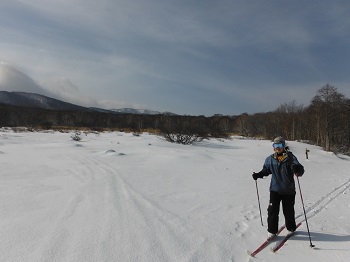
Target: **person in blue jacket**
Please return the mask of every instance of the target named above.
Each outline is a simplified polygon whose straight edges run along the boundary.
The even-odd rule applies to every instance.
[[[280,205],[281,202],[287,230],[291,233],[296,230],[295,213],[294,208],[296,191],[295,189],[294,174],[301,177],[304,173],[304,167],[299,162],[292,152],[288,151],[286,146],[285,139],[281,137],[275,137],[273,144],[274,153],[266,158],[262,170],[257,173],[254,172],[252,176],[254,180],[268,176],[272,174],[270,186],[270,197],[268,209],[268,216],[267,220],[268,224],[268,238],[272,237],[277,233],[278,228]]]

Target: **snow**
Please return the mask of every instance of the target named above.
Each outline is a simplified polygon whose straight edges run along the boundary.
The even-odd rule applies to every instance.
[[[336,155],[323,151],[318,147],[292,141],[287,142],[291,150],[305,167],[306,173],[299,179],[301,187],[314,250],[310,245],[305,221],[296,233],[277,254],[272,254],[267,247],[254,258],[247,255],[247,250],[254,251],[266,238],[266,222],[270,177],[258,180],[260,199],[264,226],[261,225],[255,183],[251,176],[252,172],[260,170],[265,158],[272,152],[271,141],[237,138],[229,140],[207,140],[191,146],[172,144],[157,136],[145,133],[138,136],[129,133],[115,132],[92,133],[82,134],[82,140],[78,142],[72,140],[71,136],[74,132],[67,133],[53,132],[16,132],[6,129],[0,129],[0,261],[158,261],[318,261],[347,261],[350,254],[350,198],[349,157]],[[304,216],[298,187],[295,207],[297,221],[304,221]],[[305,157],[306,147],[310,150],[308,161]],[[279,224],[283,225],[283,216],[281,212]]]

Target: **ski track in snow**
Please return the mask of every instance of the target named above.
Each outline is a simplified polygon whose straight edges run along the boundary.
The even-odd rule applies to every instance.
[[[315,216],[317,215],[324,210],[328,208],[328,205],[332,202],[337,199],[337,197],[345,193],[350,187],[350,178],[349,180],[345,182],[339,186],[334,188],[334,189],[314,203],[313,205],[309,207],[305,207],[305,211],[307,215],[307,218],[310,219]],[[303,213],[300,214],[296,216],[296,220],[297,219],[301,217],[305,218]],[[301,220],[304,221],[305,219]]]
[[[149,157],[151,150],[139,147],[131,154],[123,144],[123,150],[106,150],[110,145],[109,137],[101,144],[92,142],[101,138],[90,137],[91,143],[62,143],[48,142],[46,137],[35,136],[27,140],[34,145],[25,145],[24,150],[38,150],[34,163],[29,161],[13,172],[5,172],[1,186],[6,195],[2,206],[3,216],[6,220],[1,232],[11,237],[11,241],[1,243],[0,248],[7,257],[0,255],[6,262],[19,261],[57,262],[64,261],[210,261],[243,261],[246,257],[243,250],[254,248],[267,226],[260,227],[260,216],[253,191],[246,192],[251,182],[245,175],[235,176],[230,180],[228,175],[238,166],[229,165],[230,160],[221,161],[215,154],[230,154],[236,151],[209,152],[190,148],[175,147],[170,149],[172,153],[167,155],[156,146],[153,150],[160,155]],[[323,220],[331,219],[324,211],[336,208],[336,200],[350,188],[350,179],[340,182],[336,179],[336,186],[330,187],[324,186],[325,190],[316,190],[318,198],[306,197],[307,201],[314,200],[305,206],[308,219],[316,221],[319,215],[324,214]],[[185,178],[179,168],[180,175],[168,174],[161,177],[159,171],[167,173],[168,166],[162,169],[161,160],[173,161],[175,156],[186,163],[186,172],[196,170]],[[5,157],[21,147],[20,136],[15,138],[9,134],[1,138],[14,144],[14,149],[7,147],[0,152]],[[328,238],[327,242],[340,240],[347,244],[348,238],[332,234],[327,227],[327,234],[319,233],[317,239]],[[199,158],[191,157],[199,152],[203,154],[202,158],[213,155],[203,168],[195,165]],[[143,139],[149,145],[149,138],[133,138],[122,142],[137,143]],[[237,184],[238,198],[230,193],[232,181]],[[50,162],[49,168],[42,168],[46,160],[57,156],[59,161]],[[302,210],[295,218],[299,221],[304,221],[304,214]],[[268,253],[261,251],[261,258],[270,258]],[[166,181],[166,190],[158,190],[157,186],[161,186]],[[298,245],[306,244],[304,233]],[[145,166],[149,176],[137,173],[142,171]],[[4,167],[15,166],[10,162],[4,161]],[[276,254],[271,261],[277,261],[280,254]],[[214,144],[211,148],[220,149],[220,145]],[[149,185],[154,182],[158,183],[156,187]],[[180,182],[179,189],[172,189]],[[290,252],[287,247],[281,253]],[[27,175],[26,169],[33,169]],[[266,198],[268,191],[262,191]],[[71,150],[66,154],[62,154],[65,150]],[[215,183],[223,179],[224,183]],[[188,206],[185,201],[192,201]],[[134,168],[131,163],[139,165]],[[244,165],[251,162],[250,158]],[[68,165],[62,167],[59,163]],[[53,155],[46,156],[46,152]]]
[[[54,229],[50,234],[48,242],[44,249],[41,261],[71,261],[104,261],[111,258],[117,261],[124,257],[131,261],[175,261],[179,260],[190,261],[196,254],[194,247],[201,248],[205,243],[205,238],[195,233],[193,229],[186,227],[181,219],[169,211],[161,207],[133,189],[123,178],[122,172],[96,158],[82,158],[77,155],[78,161],[77,166],[83,166],[84,170],[72,171],[72,175],[82,184],[71,199],[61,217],[57,220]],[[93,217],[89,223],[89,228],[81,228],[78,224],[83,212],[85,218]],[[72,223],[76,225],[76,230],[72,232],[65,229],[67,224],[72,229]],[[69,246],[65,243],[78,243],[74,246]],[[68,254],[75,254],[74,258],[67,257]],[[115,251],[117,246],[119,252]]]

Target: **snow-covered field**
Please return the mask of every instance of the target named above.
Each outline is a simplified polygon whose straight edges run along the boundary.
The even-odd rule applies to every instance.
[[[296,233],[277,254],[272,254],[267,247],[253,259],[247,255],[247,250],[254,250],[266,239],[266,220],[270,177],[258,180],[264,226],[261,226],[255,183],[251,176],[252,172],[260,170],[265,158],[272,152],[271,141],[233,138],[225,141],[211,140],[188,146],[169,143],[154,135],[144,134],[137,136],[127,133],[116,132],[82,135],[83,140],[77,143],[70,138],[73,133],[44,132],[30,132],[16,133],[2,129],[0,135],[0,261],[8,262],[41,261],[83,261],[175,261],[313,261],[322,262],[349,261],[350,251],[350,158],[323,151],[317,147],[295,142],[288,142],[291,150],[305,167],[306,172],[300,181],[314,249],[310,248],[305,221]],[[296,213],[297,221],[305,220],[299,193],[297,190],[296,203]],[[310,150],[308,161],[305,157],[305,147]],[[283,224],[283,215],[280,213],[280,223]]]

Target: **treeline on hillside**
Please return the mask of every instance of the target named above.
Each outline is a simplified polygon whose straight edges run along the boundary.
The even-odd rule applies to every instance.
[[[289,140],[306,140],[322,147],[326,150],[350,154],[350,100],[338,92],[336,88],[327,84],[320,89],[312,100],[309,106],[298,105],[295,101],[280,105],[275,111],[264,113],[258,113],[250,115],[245,113],[237,116],[230,116],[216,115],[209,117],[201,116],[157,115],[120,114],[82,111],[56,111],[0,105],[0,126],[13,127],[17,126],[38,127],[46,129],[59,126],[72,127],[84,127],[97,130],[104,128],[123,130],[127,129],[137,133],[145,129],[157,131],[170,141],[184,144],[210,137],[223,138],[233,134],[251,137],[258,137],[270,139],[280,135]]]
[[[340,153],[350,154],[350,99],[346,98],[343,94],[339,93],[336,88],[327,84],[317,91],[309,106],[305,107],[301,105],[297,105],[295,101],[285,104],[280,105],[275,111],[266,113],[259,113],[252,115],[242,114],[235,119],[236,124],[234,132],[247,136],[261,136],[265,138],[272,138],[280,135],[284,137],[288,140],[307,140],[317,145],[321,146],[327,151],[342,152]]]
[[[199,116],[185,116],[160,114],[156,115],[128,114],[82,111],[72,111],[50,110],[34,108],[28,108],[4,105],[0,105],[0,127],[24,127],[48,129],[59,127],[69,127],[73,128],[84,127],[93,130],[101,130],[105,128],[112,129],[123,130],[127,129],[133,132],[140,132],[144,130],[154,130],[163,134],[170,133],[186,134],[189,135],[193,133],[202,138],[213,137],[227,137],[229,133],[233,131],[234,117],[220,115],[211,117]]]

